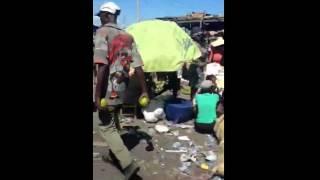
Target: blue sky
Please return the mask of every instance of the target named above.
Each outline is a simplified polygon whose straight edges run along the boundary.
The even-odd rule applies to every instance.
[[[174,16],[182,16],[192,12],[202,12],[204,11],[210,14],[224,14],[224,0],[140,0],[140,20],[152,19],[157,17]],[[121,7],[121,14],[118,20],[118,24],[122,26],[127,26],[131,24],[136,22],[136,0],[112,0]],[[93,0],[93,11],[94,13],[98,12],[100,5],[104,3],[109,1],[107,0]],[[99,21],[99,18],[94,17],[95,22]]]

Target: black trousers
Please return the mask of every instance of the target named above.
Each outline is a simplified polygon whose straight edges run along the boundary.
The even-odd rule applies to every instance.
[[[215,123],[206,124],[204,123],[199,123],[195,122],[195,129],[198,133],[207,134],[213,134],[214,131],[213,130]]]

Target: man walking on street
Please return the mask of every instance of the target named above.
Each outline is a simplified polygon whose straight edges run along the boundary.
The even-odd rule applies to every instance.
[[[100,12],[97,14],[100,18],[102,25],[97,31],[95,39],[94,62],[98,65],[97,82],[95,96],[96,105],[99,110],[99,119],[101,120],[101,124],[99,127],[100,134],[107,143],[110,149],[112,155],[114,155],[119,162],[126,180],[127,180],[139,170],[138,165],[133,160],[127,148],[124,144],[120,136],[116,125],[119,124],[119,112],[123,101],[129,78],[129,73],[130,69],[134,68],[134,72],[139,80],[142,92],[141,96],[148,96],[145,82],[144,73],[142,69],[143,64],[140,55],[137,50],[132,36],[131,36],[117,26],[117,18],[120,13],[120,7],[112,2],[106,2],[100,8]],[[107,100],[108,106],[104,107],[101,106],[100,102],[103,97]]]

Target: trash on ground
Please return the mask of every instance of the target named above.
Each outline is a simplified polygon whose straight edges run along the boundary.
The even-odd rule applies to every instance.
[[[166,121],[167,126],[170,126],[168,127],[173,126],[174,126],[174,123],[171,121]]]
[[[183,167],[184,166],[188,166],[187,167],[191,166],[192,163],[190,162],[182,162]]]
[[[209,151],[204,155],[206,156],[206,160],[211,161],[216,161],[217,160],[217,156],[213,151]]]
[[[209,142],[214,143],[216,142],[216,140],[213,136],[209,135],[207,135],[208,139]]]
[[[181,154],[180,159],[181,162],[185,162],[189,160],[190,160],[191,157],[185,154]]]
[[[183,129],[190,129],[195,127],[192,125],[180,124],[178,124],[175,126]]]
[[[125,123],[126,124],[131,123],[135,120],[133,118],[129,117],[122,117],[124,118],[120,118],[120,123]]]
[[[165,152],[172,153],[186,153],[189,151],[185,150],[165,150]]]
[[[184,164],[182,164],[182,166],[178,168],[181,172],[186,174],[189,175],[191,174],[191,172],[189,168],[190,167]]]
[[[195,155],[192,155],[190,158],[191,161],[196,162],[197,160]]]
[[[179,150],[184,151],[188,151],[188,148],[186,147],[179,147]]]
[[[222,178],[218,176],[214,176],[214,177],[209,180],[224,180]]]
[[[215,143],[216,145],[216,141],[215,138],[210,135],[207,135],[207,141],[205,143],[206,146],[210,148],[214,146]]]
[[[173,143],[172,147],[175,148],[179,148],[182,144],[180,142],[176,142],[174,143]]]
[[[169,131],[169,128],[168,127],[164,125],[159,125],[159,124],[155,126],[156,131],[160,133],[164,133]]]
[[[189,137],[187,136],[179,136],[178,139],[182,141],[190,141]]]
[[[160,166],[161,168],[165,168],[165,163],[161,163]]]
[[[204,163],[203,162],[200,166],[201,169],[208,170],[209,168],[210,167],[206,164]]]
[[[175,136],[179,136],[179,131],[177,130],[170,132]]]

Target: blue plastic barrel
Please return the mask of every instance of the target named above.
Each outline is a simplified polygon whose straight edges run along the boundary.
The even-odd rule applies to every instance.
[[[165,111],[167,120],[172,121],[176,123],[180,123],[188,121],[192,119],[193,117],[193,110],[192,103],[191,101],[178,98],[176,99],[168,100],[165,104]]]

